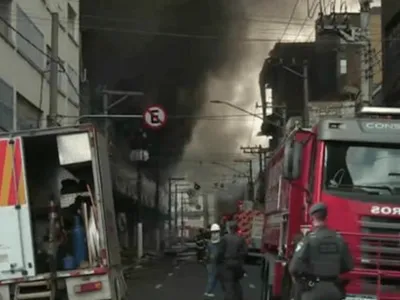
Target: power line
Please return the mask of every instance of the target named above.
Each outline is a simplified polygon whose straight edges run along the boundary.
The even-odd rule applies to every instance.
[[[40,53],[50,60],[50,61],[54,61],[53,58],[42,49],[41,49],[28,38],[18,30],[9,23],[4,17],[0,15],[0,20],[8,27],[13,31],[25,41]],[[76,94],[77,94],[80,99],[81,97],[79,90],[74,84],[64,65],[58,60],[57,59],[57,64],[59,65],[66,76],[68,81]]]
[[[296,13],[297,8],[298,4],[299,6],[300,0],[296,0],[296,2],[293,8],[289,19],[284,30],[280,39],[279,38],[279,42],[281,42],[285,35],[293,19],[295,13]]]
[[[172,32],[156,31],[139,30],[137,29],[129,28],[98,26],[80,26],[80,30],[93,30],[109,32],[130,33],[140,35],[161,36],[165,37],[178,38],[189,39],[210,40],[233,39],[240,42],[247,43],[257,43],[255,42],[264,43],[277,42],[281,41],[286,33],[279,39],[272,38],[254,37],[236,38],[238,37],[226,37],[214,35],[204,35]],[[16,32],[25,39],[29,40],[9,24],[5,19],[0,17],[12,30]],[[44,55],[48,56],[44,51],[32,43],[30,41],[30,44]],[[400,40],[398,39],[385,39],[388,40]],[[66,68],[60,64],[61,68],[64,69]],[[324,42],[330,42],[328,41],[321,41]],[[310,36],[313,34],[311,32]]]

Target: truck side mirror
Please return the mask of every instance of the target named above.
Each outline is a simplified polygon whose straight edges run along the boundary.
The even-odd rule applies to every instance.
[[[292,172],[292,181],[293,179],[297,179],[300,177],[301,173],[302,153],[303,149],[303,145],[301,142],[295,141],[293,145],[293,153]]]
[[[292,140],[288,140],[285,144],[284,149],[283,168],[283,178],[290,180],[292,179],[293,161],[293,142]]]
[[[294,180],[300,178],[302,152],[303,148],[302,143],[297,141],[290,140],[286,142],[284,150],[283,173],[283,177],[288,180]]]

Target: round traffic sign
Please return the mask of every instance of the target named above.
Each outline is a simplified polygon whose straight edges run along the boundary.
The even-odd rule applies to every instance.
[[[166,112],[161,105],[151,105],[144,111],[143,116],[144,122],[146,126],[152,129],[156,129],[161,128],[166,124],[167,118]]]

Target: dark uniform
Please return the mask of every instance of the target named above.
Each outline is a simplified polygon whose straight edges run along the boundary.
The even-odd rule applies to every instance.
[[[302,300],[340,300],[345,298],[344,291],[340,288],[339,275],[351,271],[354,267],[354,263],[348,248],[347,244],[339,233],[330,229],[325,226],[321,226],[312,231],[307,235],[298,243],[294,254],[289,266],[289,272],[295,278],[297,290],[297,294],[300,292]],[[327,211],[327,207],[322,203],[318,203],[309,210],[311,215],[319,211]]]
[[[234,232],[232,229],[230,232],[223,236],[220,242],[217,259],[218,276],[224,291],[224,300],[243,300],[243,293],[240,281],[244,275],[244,261],[247,254],[247,246],[245,240]]]
[[[196,238],[196,247],[197,259],[200,263],[203,260],[207,243],[205,232],[201,229],[197,235]]]

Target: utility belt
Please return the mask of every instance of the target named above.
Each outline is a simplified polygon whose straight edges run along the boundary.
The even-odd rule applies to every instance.
[[[322,282],[331,282],[335,284],[339,288],[340,283],[340,279],[337,277],[325,277],[305,276],[301,276],[299,280],[300,289],[303,291],[307,291],[312,290],[317,283]]]

